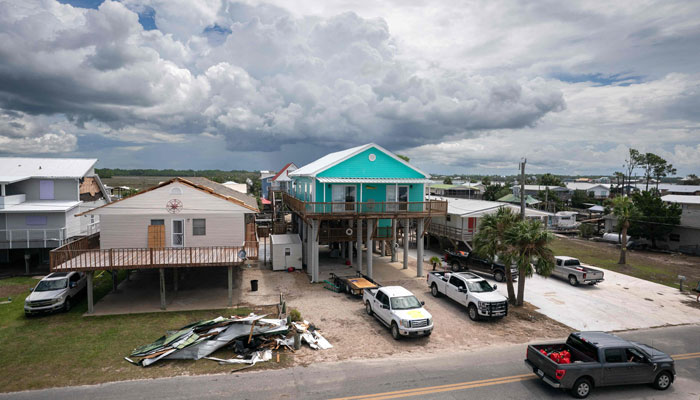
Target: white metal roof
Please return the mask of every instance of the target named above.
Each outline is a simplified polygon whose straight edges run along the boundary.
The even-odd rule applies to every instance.
[[[673,203],[688,204],[700,204],[700,196],[690,195],[666,195],[661,197],[662,201],[667,202]]]
[[[568,189],[573,190],[586,190],[586,191],[596,187],[602,187],[609,190],[611,185],[609,184],[596,183],[580,182],[566,182],[565,184]]]
[[[47,158],[0,157],[0,170],[4,176],[29,177],[62,178],[80,178],[86,175],[94,166],[98,160],[94,159]]]
[[[525,190],[534,191],[543,191],[547,189],[551,191],[568,191],[569,189],[565,187],[558,186],[552,185],[546,186],[548,185],[524,185],[525,189]],[[520,185],[514,185],[511,187],[515,187],[520,188]]]
[[[30,178],[30,176],[12,176],[0,175],[0,183],[5,184],[10,184],[21,181],[26,180]]]
[[[371,147],[374,147],[388,155],[403,164],[422,174],[427,179],[431,176],[409,164],[382,147],[374,143],[369,143],[367,144],[351,148],[328,154],[294,171],[289,173],[289,176],[315,176],[319,173]]]
[[[66,201],[44,200],[38,200],[36,201],[27,201],[19,204],[6,206],[4,209],[0,209],[0,213],[21,213],[30,212],[34,213],[45,212],[65,212],[78,206],[82,202],[78,201]]]
[[[658,187],[660,191],[667,191],[681,193],[694,193],[700,190],[700,185],[680,185],[676,184],[660,183]],[[646,189],[646,183],[637,183],[632,185],[633,186],[641,190]],[[649,188],[656,188],[656,184],[649,182]]]
[[[417,178],[413,179],[405,178],[339,178],[325,177],[321,177],[316,179],[323,183],[377,183],[400,184],[409,184],[418,183],[430,184],[433,182],[428,179],[423,179]]]
[[[519,213],[519,207],[508,203],[482,200],[463,199],[437,196],[428,196],[429,199],[434,200],[443,200],[448,202],[448,214],[458,215],[462,217],[477,217],[497,211],[500,207],[508,207]],[[526,208],[526,216],[537,216],[554,215],[548,212],[529,208]]]
[[[279,244],[283,245],[286,244],[301,244],[301,240],[298,234],[278,234],[274,235],[270,235],[272,245]]]

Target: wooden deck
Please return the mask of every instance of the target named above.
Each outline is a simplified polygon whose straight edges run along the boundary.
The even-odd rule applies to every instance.
[[[242,263],[247,259],[257,259],[258,251],[257,242],[246,242],[245,246],[195,247],[173,248],[151,248],[99,249],[57,249],[50,252],[50,271],[55,272],[136,269],[171,267],[228,266]],[[238,253],[244,249],[246,253],[246,259],[241,259]]]
[[[372,219],[415,218],[427,218],[447,215],[447,201],[434,200],[421,202],[306,202],[298,199],[286,193],[282,193],[284,204],[291,210],[305,219]]]

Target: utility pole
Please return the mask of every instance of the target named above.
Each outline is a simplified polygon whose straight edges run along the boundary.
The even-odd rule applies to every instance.
[[[521,171],[521,182],[520,187],[521,185],[520,196],[521,210],[520,215],[522,220],[525,220],[525,208],[526,204],[525,197],[525,169],[526,159],[522,157],[520,165]]]

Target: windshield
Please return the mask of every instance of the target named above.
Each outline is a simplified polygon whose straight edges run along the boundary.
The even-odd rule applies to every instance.
[[[40,281],[35,290],[36,292],[47,291],[58,290],[63,289],[67,287],[67,279],[61,279],[57,280],[46,280]]]
[[[490,292],[494,290],[489,284],[487,281],[483,280],[484,281],[471,282],[467,282],[468,287],[469,291],[474,292]]]
[[[415,296],[406,296],[402,297],[394,297],[390,299],[391,303],[391,308],[394,310],[404,310],[408,309],[421,308],[422,306],[421,304]]]

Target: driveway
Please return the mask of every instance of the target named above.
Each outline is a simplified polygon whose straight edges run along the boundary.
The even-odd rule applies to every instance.
[[[595,286],[581,285],[574,287],[567,282],[557,278],[546,278],[536,275],[526,280],[525,300],[538,308],[539,312],[553,319],[578,330],[593,330],[614,331],[696,323],[700,323],[700,303],[696,303],[695,296],[680,293],[677,289],[630,276],[599,268],[605,272],[605,281]],[[437,249],[426,250],[425,259],[438,254]],[[505,283],[497,285],[499,292],[508,295]],[[408,256],[415,258],[415,249],[411,249]]]

